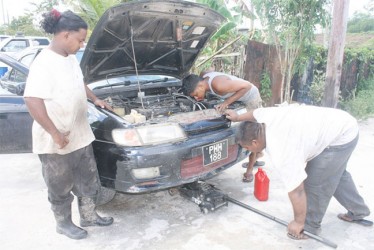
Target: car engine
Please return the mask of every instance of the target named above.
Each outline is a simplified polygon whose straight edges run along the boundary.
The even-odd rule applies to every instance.
[[[132,93],[132,97],[128,91],[125,95],[120,95],[110,96],[107,100],[113,107],[116,113],[131,123],[147,122],[148,123],[156,123],[161,121],[170,120],[185,123],[192,122],[196,120],[209,119],[215,118],[222,115],[215,111],[214,106],[223,101],[215,96],[208,96],[208,98],[203,101],[198,102],[194,98],[184,95],[179,89],[172,87],[173,88],[159,89],[156,92],[155,89],[141,92]],[[137,116],[142,115],[144,119],[126,119],[135,115]],[[235,108],[242,105],[235,103],[229,108]]]

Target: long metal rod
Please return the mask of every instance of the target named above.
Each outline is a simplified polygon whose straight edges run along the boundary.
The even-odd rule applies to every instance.
[[[288,225],[288,223],[271,215],[261,211],[248,205],[243,203],[228,196],[226,196],[227,201],[231,202],[244,208],[254,212],[263,216],[267,218],[277,222],[287,227]],[[329,240],[314,234],[304,230],[303,233],[309,237],[314,239],[324,244],[333,248],[337,248],[337,244],[334,243],[330,241]]]

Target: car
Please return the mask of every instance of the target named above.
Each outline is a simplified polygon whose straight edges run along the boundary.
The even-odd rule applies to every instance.
[[[12,37],[9,37],[2,40],[1,39],[0,46],[0,53],[4,53],[10,55],[10,56],[14,56],[19,52],[29,47],[40,46],[45,46],[50,44],[50,39],[47,37],[25,36],[16,36]]]
[[[85,81],[96,95],[111,104],[115,112],[100,108],[89,101],[88,119],[95,137],[93,147],[102,186],[115,191],[126,193],[142,193],[163,190],[211,178],[246,158],[250,153],[235,142],[235,134],[238,124],[230,121],[216,111],[213,107],[222,101],[214,96],[208,96],[205,101],[198,102],[182,92],[182,80],[189,72],[199,54],[211,37],[222,25],[224,18],[219,14],[203,5],[191,2],[177,1],[156,1],[152,0],[123,3],[112,7],[105,12],[94,29],[85,49],[80,63]],[[31,119],[24,106],[23,97],[14,95],[13,98],[0,96],[1,116],[7,117],[17,113]],[[6,142],[17,136],[18,122],[14,121],[7,126],[8,130],[1,133],[1,149],[9,152],[10,147],[5,146]],[[229,107],[239,112],[246,112],[243,103],[235,102]],[[18,64],[18,70],[22,68],[20,62],[0,54],[0,60]],[[22,127],[23,132],[27,130],[30,135],[19,135],[25,137],[31,137],[31,128]],[[10,120],[6,118],[1,121],[1,127]],[[25,117],[22,126],[31,124]],[[23,66],[23,74],[27,74],[27,66]]]
[[[0,42],[5,39],[10,37],[12,36],[6,35],[0,35]]]
[[[23,95],[24,90],[27,76],[17,70],[7,68],[7,72],[0,78],[0,86],[4,89],[12,93],[19,95]],[[28,67],[29,67],[36,57],[41,51],[48,46],[36,46],[34,47],[30,47],[23,50],[18,53],[15,57],[21,63]],[[78,61],[80,61],[83,55],[84,49],[85,48],[81,48],[76,54]]]

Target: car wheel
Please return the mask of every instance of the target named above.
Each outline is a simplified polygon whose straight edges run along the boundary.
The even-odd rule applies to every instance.
[[[108,188],[104,187],[101,186],[97,196],[96,202],[96,206],[104,205],[105,204],[111,201],[114,197],[116,193],[116,191]]]

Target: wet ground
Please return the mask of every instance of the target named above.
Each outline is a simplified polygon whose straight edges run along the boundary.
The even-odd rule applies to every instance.
[[[179,249],[186,250],[212,249],[217,250],[236,249],[331,249],[314,240],[293,241],[287,237],[285,226],[233,204],[206,215],[202,214],[196,204],[178,195],[171,196],[167,191],[138,195],[117,194],[111,202],[98,208],[99,213],[115,217],[115,224],[106,228],[92,227],[88,228],[89,235],[87,239],[76,241],[55,233],[55,223],[47,198],[47,191],[42,177],[39,161],[34,154],[18,154],[16,155],[0,155],[1,180],[0,185],[0,243],[1,249],[103,249],[114,250],[118,249],[171,250]],[[267,163],[264,168],[270,179],[269,201],[259,202],[253,195],[253,183],[241,183],[241,177],[244,169],[238,164],[209,181],[234,198],[242,202],[285,221],[292,220],[292,208],[285,190],[276,173],[271,170],[271,166]],[[348,168],[352,175],[359,191],[372,211],[374,211],[374,119],[360,123],[360,139],[358,145],[351,158]],[[337,214],[346,211],[333,199],[322,223],[322,236],[337,244],[339,249],[374,249],[374,229],[344,222],[336,218]],[[76,200],[73,205],[73,221],[79,222]],[[367,219],[374,220],[374,214]]]

